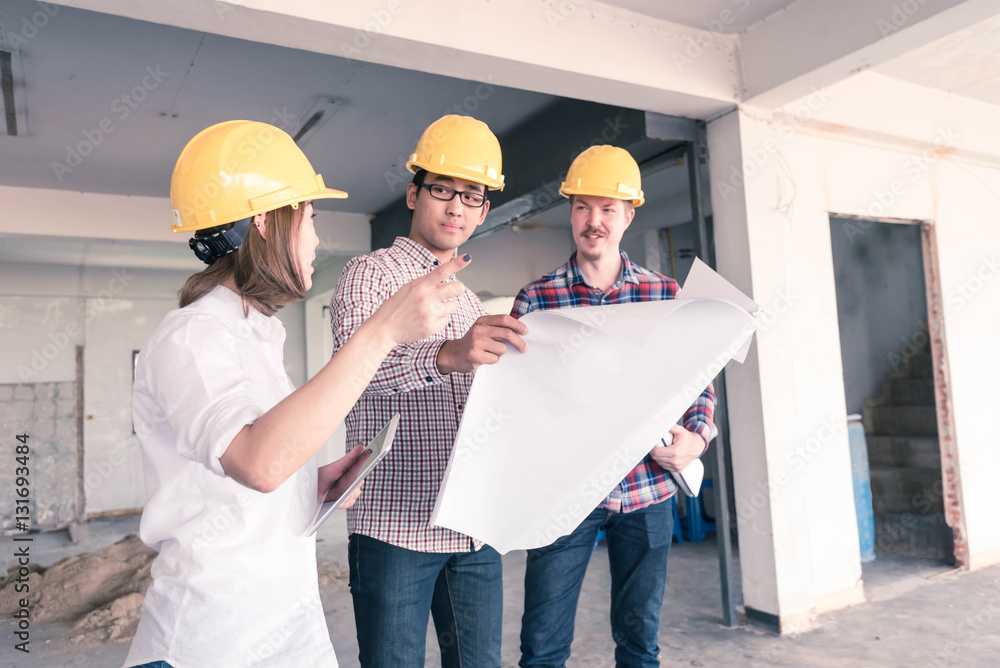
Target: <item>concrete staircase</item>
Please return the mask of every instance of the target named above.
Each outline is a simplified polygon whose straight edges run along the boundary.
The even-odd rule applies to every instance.
[[[883,396],[864,399],[863,415],[871,475],[871,486],[875,525],[875,545],[878,550],[953,561],[953,533],[945,522],[939,445],[937,430],[932,361],[929,350],[925,348],[905,360],[900,369],[884,375]]]

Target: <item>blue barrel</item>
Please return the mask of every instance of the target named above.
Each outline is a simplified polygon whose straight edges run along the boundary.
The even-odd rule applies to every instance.
[[[848,430],[851,458],[855,504],[857,517],[860,546],[861,563],[867,563],[873,561],[876,557],[874,549],[875,533],[868,454],[864,428],[860,416],[848,416]]]

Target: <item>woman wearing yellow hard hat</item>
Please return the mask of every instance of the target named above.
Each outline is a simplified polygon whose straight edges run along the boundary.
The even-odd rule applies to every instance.
[[[139,529],[143,542],[158,550],[138,629],[125,666],[337,666],[316,584],[315,538],[305,536],[317,504],[340,476],[356,474],[361,446],[338,461],[318,468],[315,455],[351,409],[386,354],[395,346],[429,336],[445,326],[463,286],[447,278],[469,263],[465,255],[404,286],[375,312],[316,376],[296,391],[283,368],[282,353],[285,331],[273,314],[283,306],[306,296],[318,241],[312,219],[312,200],[348,196],[326,186],[288,134],[263,122],[233,121],[210,127],[193,138],[181,153],[172,176],[171,193],[175,232],[194,232],[190,246],[209,267],[188,279],[180,294],[180,308],[169,313],[138,356],[133,397],[133,417],[142,447],[148,499]]]

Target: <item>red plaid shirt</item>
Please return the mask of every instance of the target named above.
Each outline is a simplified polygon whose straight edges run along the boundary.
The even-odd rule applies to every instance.
[[[516,298],[511,315],[518,318],[532,311],[574,307],[665,300],[675,298],[678,290],[677,281],[630,262],[626,253],[621,251],[622,269],[614,286],[606,293],[595,288],[586,281],[576,262],[575,252],[563,266],[522,288]],[[677,486],[671,477],[648,454],[605,499],[600,506],[616,512],[631,512],[668,499],[676,493]],[[711,383],[686,412],[683,420],[685,428],[702,436],[707,444],[716,434],[713,418],[716,399]]]
[[[446,340],[462,338],[478,318],[487,315],[479,299],[468,288],[458,299],[459,306],[442,331],[421,342],[400,346],[390,353],[346,419],[347,448],[370,441],[397,411],[402,416],[390,453],[368,477],[354,506],[348,510],[348,532],[365,535],[410,550],[438,553],[465,552],[482,547],[482,542],[445,528],[428,526],[430,518],[457,433],[463,408],[472,383],[473,374],[439,374],[436,363],[439,350]],[[392,246],[351,260],[346,266],[330,304],[335,355],[351,335],[388,298],[406,283],[427,274],[440,263],[429,250],[409,238],[397,237]]]

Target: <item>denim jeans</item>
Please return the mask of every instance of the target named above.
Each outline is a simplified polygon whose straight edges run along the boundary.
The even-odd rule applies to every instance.
[[[165,661],[155,661],[157,662],[148,663],[137,666],[131,668],[172,668],[172,666]]]
[[[593,511],[576,530],[547,547],[528,551],[525,579],[525,604],[521,632],[521,667],[563,667],[570,655],[578,598],[599,529],[605,529],[611,574],[611,629],[615,644],[615,664],[620,668],[659,666],[657,635],[666,579],[668,555],[672,537],[673,521],[672,506],[669,500],[627,514],[615,513],[599,508]]]
[[[428,611],[433,617],[444,668],[499,668],[501,659],[502,611],[503,594],[501,557],[495,550],[486,546],[476,552],[444,554],[418,552],[399,547],[359,534],[349,536],[349,584],[353,599],[361,667],[366,668],[419,668],[424,666]]]

